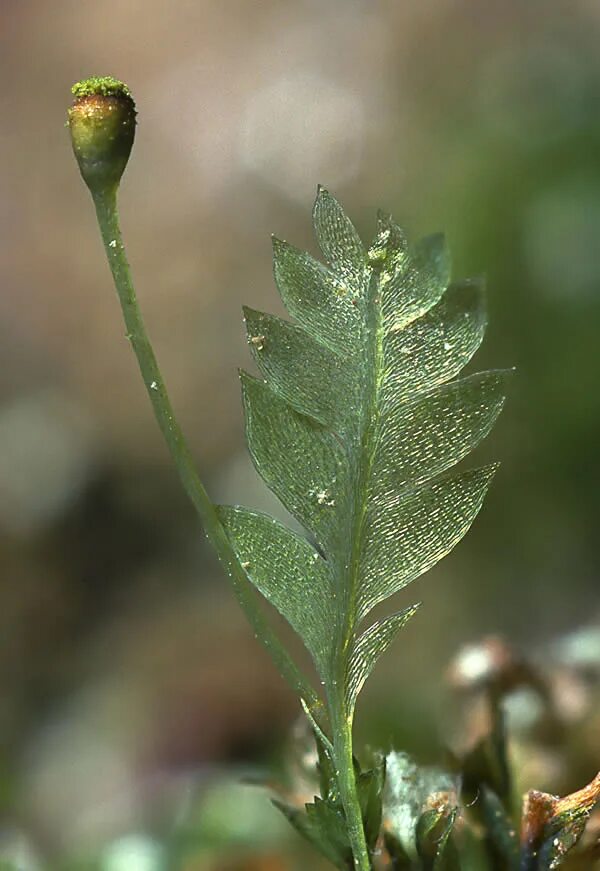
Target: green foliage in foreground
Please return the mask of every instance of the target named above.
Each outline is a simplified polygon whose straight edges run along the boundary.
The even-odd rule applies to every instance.
[[[283,241],[274,240],[274,271],[279,292],[295,323],[248,309],[245,313],[249,343],[264,380],[242,375],[247,437],[254,464],[265,481],[309,533],[304,539],[269,517],[241,508],[220,508],[220,516],[251,581],[291,624],[310,651],[329,700],[342,696],[346,716],[352,716],[358,694],[378,658],[416,608],[412,607],[365,626],[374,608],[433,566],[464,536],[480,508],[495,466],[446,474],[488,434],[502,407],[506,372],[485,372],[454,380],[479,347],[485,328],[483,293],[480,281],[450,282],[449,258],[442,236],[431,236],[412,248],[390,216],[380,214],[376,239],[368,252],[335,198],[321,188],[314,209],[314,226],[327,267]]]
[[[306,531],[304,538],[268,516],[243,508],[219,507],[219,517],[249,579],[299,634],[312,657],[326,696],[330,736],[316,728],[321,764],[321,795],[303,811],[281,806],[288,819],[339,868],[351,867],[356,856],[349,826],[348,784],[343,781],[344,766],[352,764],[342,737],[351,727],[357,696],[376,663],[417,605],[373,621],[372,611],[434,565],[465,535],[479,510],[496,467],[450,472],[489,432],[502,408],[507,372],[493,371],[456,378],[480,346],[485,328],[483,289],[479,281],[450,282],[449,256],[442,235],[428,237],[413,247],[389,215],[379,213],[376,239],[367,251],[337,200],[320,187],[313,214],[317,239],[327,266],[283,241],[274,239],[274,277],[292,322],[246,308],[248,341],[263,379],[241,374],[248,446],[259,474]],[[379,835],[385,767],[382,758],[374,768],[362,772],[355,762],[350,789],[355,792],[367,854],[372,854]]]

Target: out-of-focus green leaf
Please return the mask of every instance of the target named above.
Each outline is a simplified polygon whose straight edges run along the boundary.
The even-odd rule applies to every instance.
[[[375,848],[380,832],[383,813],[383,796],[386,774],[386,760],[384,754],[377,754],[373,761],[373,767],[364,771],[358,770],[356,774],[357,788],[367,844],[371,852]]]
[[[416,830],[416,838],[417,848],[423,871],[459,871],[460,867],[458,855],[450,837],[457,817],[458,809],[442,803],[439,807],[427,810],[418,818]]]
[[[296,830],[341,871],[347,871],[352,868],[353,864],[352,852],[347,834],[345,819],[342,810],[325,799],[315,798],[315,802],[306,804],[304,810],[292,807],[276,800],[272,802],[286,817]]]
[[[320,792],[321,797],[328,800],[333,804],[340,802],[340,799],[334,763],[329,746],[325,742],[319,734],[314,732],[317,749],[318,759],[318,768]]]

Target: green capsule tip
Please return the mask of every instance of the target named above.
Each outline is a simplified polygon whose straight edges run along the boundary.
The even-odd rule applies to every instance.
[[[83,80],[74,84],[71,89],[71,92],[75,98],[80,98],[93,96],[116,97],[127,97],[132,99],[131,91],[125,83],[110,76],[101,77],[95,76]]]

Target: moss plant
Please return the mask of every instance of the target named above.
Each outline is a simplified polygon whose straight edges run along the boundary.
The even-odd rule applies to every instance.
[[[400,629],[415,613],[418,605],[375,619],[372,612],[449,552],[468,530],[481,506],[496,466],[456,471],[455,467],[489,432],[502,408],[508,372],[499,370],[457,377],[482,342],[486,319],[481,281],[451,281],[449,256],[442,236],[431,236],[412,246],[390,216],[379,212],[374,242],[366,248],[336,199],[319,187],[312,219],[326,266],[281,240],[274,239],[274,276],[292,322],[246,308],[247,339],[262,378],[241,375],[248,447],[259,474],[307,532],[299,535],[267,516],[246,508],[214,505],[205,490],[173,410],[139,310],[118,222],[117,190],[134,141],[135,107],[129,88],[112,78],[91,78],[74,86],[69,123],[74,152],[91,195],[130,341],[157,420],[187,492],[256,633],[299,698],[314,731],[318,752],[319,797],[302,808],[276,803],[296,828],[338,868],[371,871],[384,845],[389,868],[441,871],[461,867],[461,835],[455,824],[460,814],[459,779],[450,773],[422,770],[401,753],[388,756],[388,785],[385,792],[386,760],[379,754],[366,771],[356,762],[352,733],[356,701],[363,684]],[[467,864],[463,867],[554,869],[575,843],[600,788],[596,782],[574,798],[562,800],[530,793],[524,847],[517,847],[511,814],[501,713],[494,696],[488,748],[460,763],[470,780],[485,789],[478,826],[489,829],[490,864]],[[285,617],[310,652],[321,684],[316,691],[265,619],[257,591]],[[481,754],[496,778],[473,773]],[[544,848],[549,831],[555,844]]]

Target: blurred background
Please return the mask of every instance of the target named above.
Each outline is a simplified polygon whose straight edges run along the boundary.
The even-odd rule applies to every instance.
[[[237,367],[250,365],[241,317],[241,304],[282,313],[271,275],[270,232],[315,252],[309,215],[318,181],[337,194],[368,241],[378,206],[392,212],[414,237],[443,228],[451,243],[455,276],[487,274],[491,326],[475,367],[518,367],[506,411],[474,461],[501,458],[502,467],[474,529],[458,549],[403,597],[425,605],[379,668],[364,694],[358,717],[358,739],[434,759],[443,740],[445,665],[460,645],[493,631],[528,650],[598,620],[600,481],[600,4],[595,0],[418,0],[227,0],[109,0],[103,3],[0,0],[0,810],[0,853],[25,869],[71,867],[155,871],[168,867],[168,840],[176,830],[189,840],[186,869],[285,869],[298,845],[256,789],[237,785],[241,776],[275,770],[300,711],[248,628],[208,548],[169,462],[128,347],[87,192],[80,180],[63,124],[72,82],[92,74],[111,74],[130,83],[140,109],[137,142],[121,191],[122,222],[142,307],[176,408],[214,499],[279,511],[254,474],[244,450]]]

